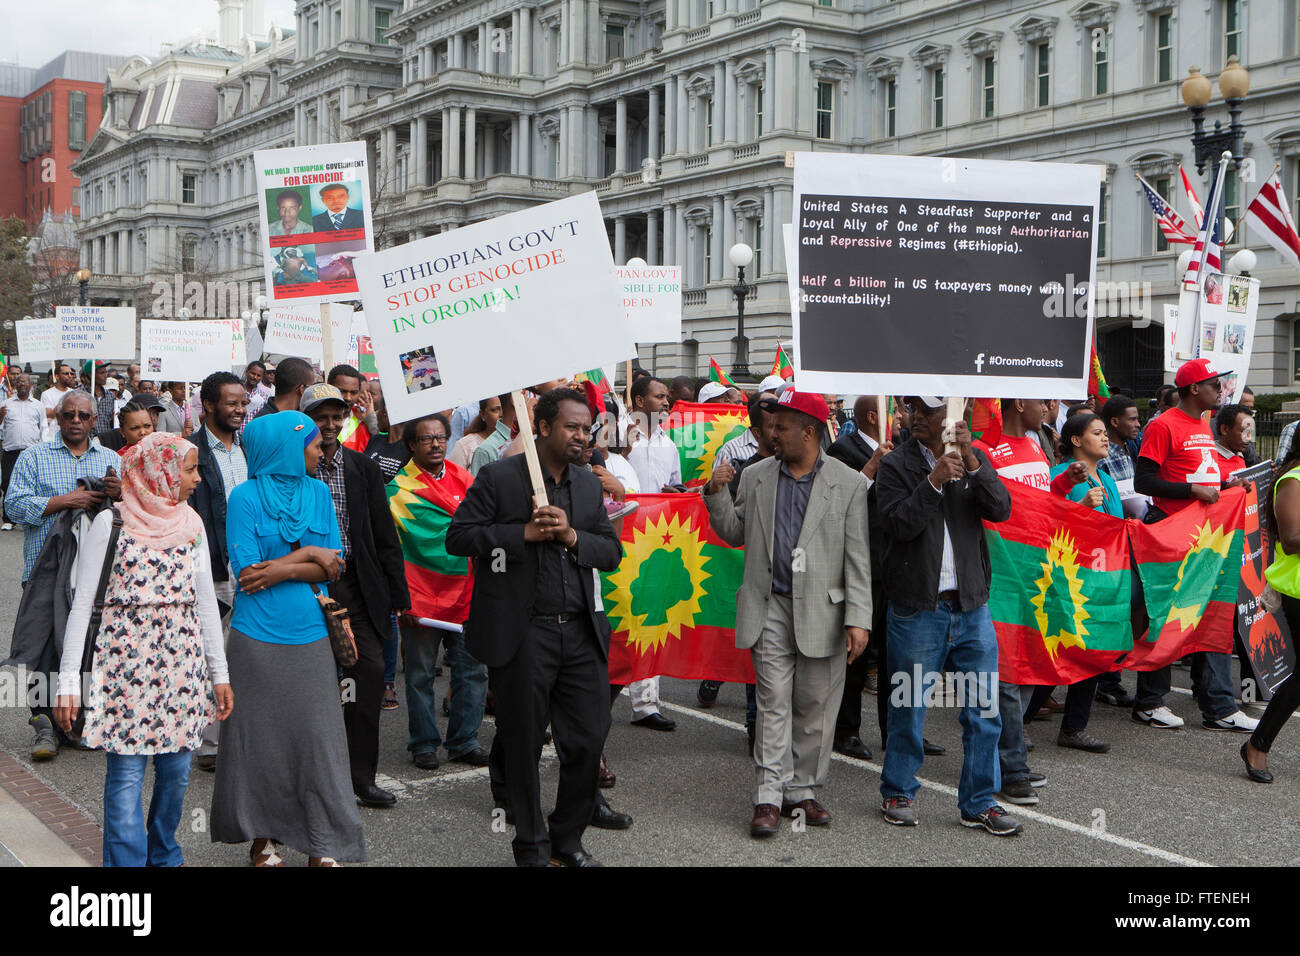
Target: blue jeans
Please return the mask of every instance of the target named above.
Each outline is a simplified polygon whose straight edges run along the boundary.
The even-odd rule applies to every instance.
[[[154,755],[155,782],[146,823],[141,804],[142,790],[148,756],[107,754],[107,768],[104,793],[104,816],[103,863],[104,867],[180,866],[184,859],[175,835],[181,819],[190,770],[191,751],[185,750],[180,752]]]
[[[1002,724],[996,705],[997,641],[987,605],[965,613],[941,600],[934,611],[915,610],[890,603],[887,614],[887,657],[890,669],[889,692],[887,743],[880,789],[883,797],[906,797],[913,801],[921,786],[915,777],[923,762],[923,734],[927,697],[917,680],[931,681],[947,670],[954,671],[970,689],[960,712],[964,757],[958,792],[959,809],[972,816],[997,803],[992,795],[1002,787],[997,746]]]
[[[451,673],[450,715],[445,745],[448,755],[453,758],[480,748],[478,734],[483,716],[488,684],[487,668],[466,651],[461,636],[435,629],[401,627],[401,633],[406,656],[405,680],[409,733],[407,749],[414,754],[436,752],[442,741],[438,728],[437,718],[441,703],[434,690],[434,672],[440,647],[446,643]]]
[[[383,653],[384,675],[383,680],[386,685],[395,683],[398,658],[398,651],[400,635],[396,615],[392,616],[390,635],[383,642]]]

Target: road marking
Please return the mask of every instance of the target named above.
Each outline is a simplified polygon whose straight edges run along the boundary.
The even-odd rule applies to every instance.
[[[1016,806],[1013,810],[1014,815],[1159,859],[1165,862],[1186,866],[1208,867],[1212,864],[1120,836],[1022,807]],[[710,723],[745,733],[743,725],[716,715],[666,701],[661,701],[661,707]],[[878,763],[849,758],[835,752],[832,758],[848,765],[881,774],[883,768]],[[957,796],[957,789],[948,785],[918,777],[918,781],[922,787],[953,797]]]

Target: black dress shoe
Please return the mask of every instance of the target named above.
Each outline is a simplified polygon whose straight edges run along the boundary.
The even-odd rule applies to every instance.
[[[598,801],[590,822],[590,826],[600,829],[613,830],[624,830],[631,827],[633,819],[630,815],[613,810],[608,804],[602,801]]]
[[[480,748],[475,749],[449,758],[452,762],[458,762],[467,764],[476,767],[484,767],[489,765],[489,756],[485,751]]]
[[[205,755],[197,755],[194,759],[194,764],[199,770],[207,772],[215,772],[216,768],[217,758],[217,754],[209,754]]]
[[[601,866],[585,849],[580,849],[571,853],[553,853],[550,862],[550,866],[565,867],[597,867]]]
[[[1272,783],[1274,778],[1270,771],[1253,767],[1250,763],[1248,758],[1247,743],[1243,743],[1240,752],[1245,766],[1248,778],[1254,782],[1265,783]]]
[[[412,758],[413,762],[417,768],[428,770],[435,770],[439,768],[440,764],[436,752],[422,752],[414,754]]]
[[[655,730],[660,731],[674,731],[676,727],[676,722],[670,719],[666,718],[660,713],[655,713],[646,717],[632,721],[633,725]]]
[[[392,792],[383,789],[372,782],[356,789],[356,797],[364,805],[368,807],[383,808],[394,806],[398,800]]]
[[[857,735],[846,738],[835,739],[834,746],[835,752],[851,757],[869,761],[872,757],[872,753],[862,740]]]
[[[946,754],[946,748],[940,745],[932,743],[927,739],[923,739],[923,753],[927,756],[937,756]]]

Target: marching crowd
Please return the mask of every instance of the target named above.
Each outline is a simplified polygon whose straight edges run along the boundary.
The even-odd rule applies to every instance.
[[[518,865],[598,865],[581,844],[587,826],[625,830],[632,822],[603,796],[616,780],[603,755],[613,701],[626,689],[609,683],[609,624],[602,609],[599,572],[617,569],[628,493],[685,493],[678,450],[662,423],[676,402],[748,403],[750,429],[719,449],[703,497],[714,532],[747,555],[736,603],[735,643],[753,657],[746,718],[754,767],[751,836],[771,836],[786,816],[825,826],[832,813],[817,800],[834,752],[868,760],[862,696],[874,693],[883,759],[881,814],[890,825],[917,826],[920,765],[944,750],[924,737],[926,698],[899,701],[890,691],[899,674],[955,672],[979,676],[981,693],[960,707],[964,759],[957,801],[961,824],[1006,837],[1023,826],[1002,804],[1033,806],[1047,778],[1031,768],[1026,727],[1044,708],[1062,713],[1056,745],[1098,755],[1111,746],[1087,731],[1094,702],[1128,708],[1136,721],[1161,730],[1184,724],[1165,704],[1170,668],[1139,674],[1132,694],[1115,671],[1055,690],[997,681],[998,646],[989,610],[990,564],[983,523],[1007,521],[1012,506],[1005,482],[1021,482],[1114,516],[1158,522],[1196,501],[1214,502],[1236,471],[1256,462],[1250,404],[1220,406],[1219,373],[1203,358],[1185,363],[1144,427],[1135,400],[1121,394],[1072,406],[1056,401],[1001,400],[1002,433],[986,442],[947,414],[944,396],[903,396],[882,420],[877,396],[859,396],[849,416],[839,402],[772,375],[748,395],[729,385],[634,372],[627,408],[589,383],[551,381],[528,389],[523,410],[506,393],[406,422],[390,422],[380,383],[343,364],[320,376],[304,359],[210,374],[198,388],[142,380],[135,364],[121,382],[103,362],[59,366],[38,398],[28,374],[10,370],[1,415],[5,520],[24,527],[23,589],[9,661],[30,675],[34,760],[52,760],[61,746],[105,751],[104,865],[180,865],[176,835],[191,767],[215,773],[211,839],[248,845],[253,866],[283,866],[282,844],[324,867],[367,858],[360,805],[391,807],[397,798],[375,782],[383,711],[397,709],[397,663],[403,659],[410,760],[425,771],[446,760],[489,769],[492,800],[512,826]],[[1285,681],[1259,721],[1239,708],[1228,654],[1195,653],[1191,675],[1205,730],[1252,733],[1240,750],[1249,779],[1269,783],[1268,747],[1300,699],[1300,682]],[[1286,433],[1279,451],[1274,509],[1278,550],[1267,579],[1294,633],[1300,633],[1300,450]],[[671,733],[653,678],[628,686],[634,725]],[[553,737],[560,768],[555,810],[544,816],[538,783],[541,747]],[[548,503],[537,507],[523,443],[534,441]],[[696,691],[700,707],[714,706],[721,683],[706,679]],[[147,817],[140,803],[149,756],[156,774]],[[432,689],[443,655],[451,685],[441,702]],[[1139,588],[1134,587],[1134,633],[1146,628]],[[478,739],[485,712],[496,720],[489,748]]]

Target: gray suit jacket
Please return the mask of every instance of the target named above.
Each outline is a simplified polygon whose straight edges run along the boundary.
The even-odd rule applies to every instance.
[[[834,459],[826,457],[813,483],[797,547],[804,552],[802,572],[796,561],[792,592],[796,643],[801,655],[822,659],[845,651],[844,626],[871,628],[872,606],[866,478]],[[746,558],[742,585],[737,596],[736,647],[749,649],[756,643],[764,625],[771,592],[773,535],[780,461],[770,457],[743,470],[734,505],[726,488],[704,497],[714,531],[729,544],[745,546]]]

